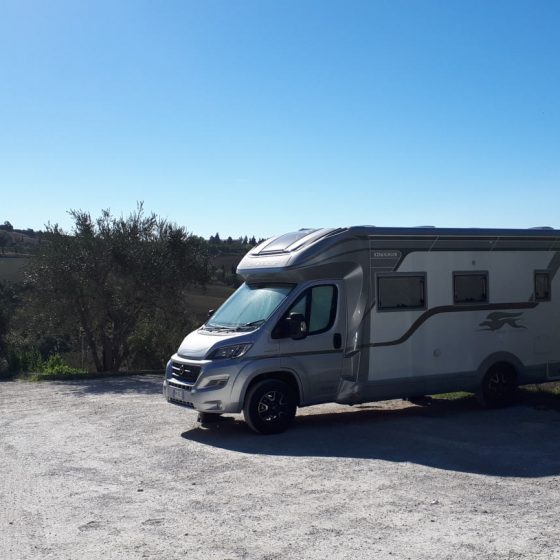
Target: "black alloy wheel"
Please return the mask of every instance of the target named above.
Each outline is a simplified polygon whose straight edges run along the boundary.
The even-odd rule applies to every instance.
[[[517,388],[517,381],[515,372],[513,368],[507,364],[497,364],[490,369],[485,376],[482,382],[479,393],[477,395],[479,401],[483,406],[495,408],[506,406],[513,401]]]
[[[283,381],[275,379],[269,379],[258,382],[250,388],[247,394],[243,411],[246,422],[255,432],[263,434],[273,434],[285,431],[291,423],[296,413],[296,397],[291,387]]]

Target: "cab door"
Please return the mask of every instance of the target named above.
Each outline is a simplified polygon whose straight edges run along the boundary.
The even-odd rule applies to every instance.
[[[299,314],[304,316],[307,326],[307,336],[299,340],[291,339],[284,328],[275,329],[274,338],[278,338],[282,366],[297,373],[302,382],[304,394],[303,399],[306,404],[336,400],[343,364],[344,349],[346,341],[346,319],[343,284],[337,280],[313,285],[304,290],[284,315],[278,327],[292,314]]]

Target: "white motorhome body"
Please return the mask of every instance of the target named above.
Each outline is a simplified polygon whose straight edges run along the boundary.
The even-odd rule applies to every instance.
[[[348,404],[461,390],[477,392],[489,403],[498,404],[508,399],[517,385],[560,379],[560,320],[558,273],[560,266],[560,231],[551,229],[509,230],[419,228],[380,228],[366,226],[337,229],[302,230],[273,238],[252,249],[237,267],[246,283],[199,329],[187,336],[167,367],[164,393],[169,401],[206,413],[243,412],[256,431],[278,431],[287,427],[296,407],[331,401]]]

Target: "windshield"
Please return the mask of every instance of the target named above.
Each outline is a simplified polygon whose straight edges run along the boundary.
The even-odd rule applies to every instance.
[[[265,322],[293,289],[294,285],[286,284],[278,285],[255,284],[251,285],[245,283],[225,302],[205,324],[205,328],[212,330],[217,329],[250,330],[256,328]]]

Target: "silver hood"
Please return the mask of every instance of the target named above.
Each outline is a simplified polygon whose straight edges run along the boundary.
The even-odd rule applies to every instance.
[[[219,347],[226,346],[232,344],[252,342],[254,338],[250,335],[256,331],[249,333],[214,331],[208,331],[201,328],[187,335],[182,342],[177,353],[180,357],[184,358],[202,360],[212,351]]]

